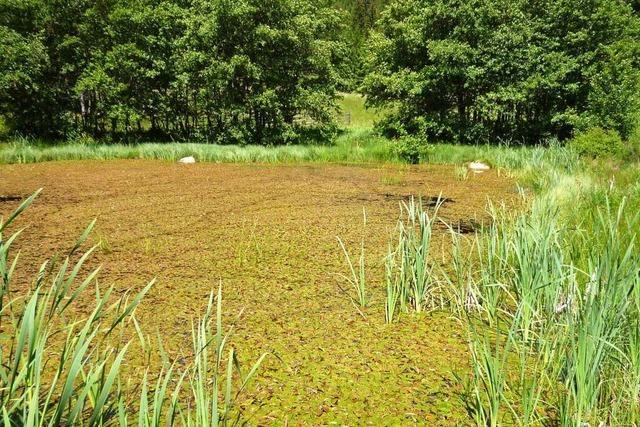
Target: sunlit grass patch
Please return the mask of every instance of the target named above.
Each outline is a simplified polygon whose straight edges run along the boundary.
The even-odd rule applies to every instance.
[[[366,108],[366,100],[364,96],[356,93],[341,93],[338,99],[339,113],[338,118],[340,123],[348,128],[354,127],[352,128],[372,127],[376,121],[380,120],[384,116],[384,112],[373,109]]]

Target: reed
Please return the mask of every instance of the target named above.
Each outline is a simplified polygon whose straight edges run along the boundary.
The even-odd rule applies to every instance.
[[[369,302],[369,297],[367,289],[367,284],[365,266],[365,237],[367,218],[365,210],[363,208],[363,234],[360,243],[358,260],[356,266],[352,261],[351,256],[341,238],[337,237],[339,245],[344,255],[347,264],[349,268],[349,275],[339,275],[347,281],[355,293],[355,298],[350,296],[355,306],[357,303],[357,308],[365,308]]]

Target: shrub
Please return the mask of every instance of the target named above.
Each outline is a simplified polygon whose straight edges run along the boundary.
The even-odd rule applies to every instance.
[[[425,138],[416,136],[403,136],[398,139],[394,148],[399,158],[411,164],[417,164],[421,161],[427,160],[430,149],[430,147]]]
[[[629,154],[629,150],[618,133],[614,130],[606,130],[599,127],[594,127],[578,134],[569,142],[569,146],[581,156],[596,158],[622,158]]]

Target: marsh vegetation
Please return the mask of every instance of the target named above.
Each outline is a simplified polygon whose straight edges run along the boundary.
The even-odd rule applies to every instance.
[[[640,426],[640,96],[640,10],[637,0],[556,1],[352,0],[317,2],[306,0],[122,0],[94,1],[0,0],[0,297],[0,418],[5,426],[351,425]],[[478,174],[468,163],[481,161],[488,170]],[[191,155],[196,164],[176,163]]]

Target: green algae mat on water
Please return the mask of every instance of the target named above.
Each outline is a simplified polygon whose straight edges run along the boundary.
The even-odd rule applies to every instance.
[[[438,215],[453,223],[482,223],[487,201],[512,203],[516,196],[515,184],[494,172],[460,178],[454,167],[441,166],[237,165],[196,164],[188,166],[156,161],[78,162],[0,166],[4,198],[0,202],[0,215],[7,215],[19,202],[19,198],[44,186],[42,195],[15,227],[27,227],[17,245],[22,254],[15,281],[26,289],[40,262],[53,253],[62,253],[89,221],[98,218],[93,238],[100,249],[85,268],[103,264],[99,286],[115,285],[116,291],[139,290],[154,276],[157,281],[136,312],[144,333],[152,337],[159,333],[170,356],[178,359],[191,340],[191,323],[207,304],[209,295],[222,279],[225,304],[225,321],[237,325],[232,342],[245,366],[265,352],[271,353],[239,403],[249,425],[457,425],[468,422],[455,375],[468,373],[468,351],[463,329],[445,312],[402,314],[397,322],[385,324],[384,308],[383,259],[399,213],[399,203],[414,196],[446,199]],[[367,212],[367,226],[364,232],[371,303],[360,315],[340,288],[340,276],[347,268],[335,236],[340,236],[348,247],[355,247],[362,237],[362,208]],[[142,349],[133,345],[123,367],[134,384],[146,362]],[[433,253],[447,252],[446,235],[441,229],[440,248]],[[158,352],[152,349],[151,364],[160,365]]]

